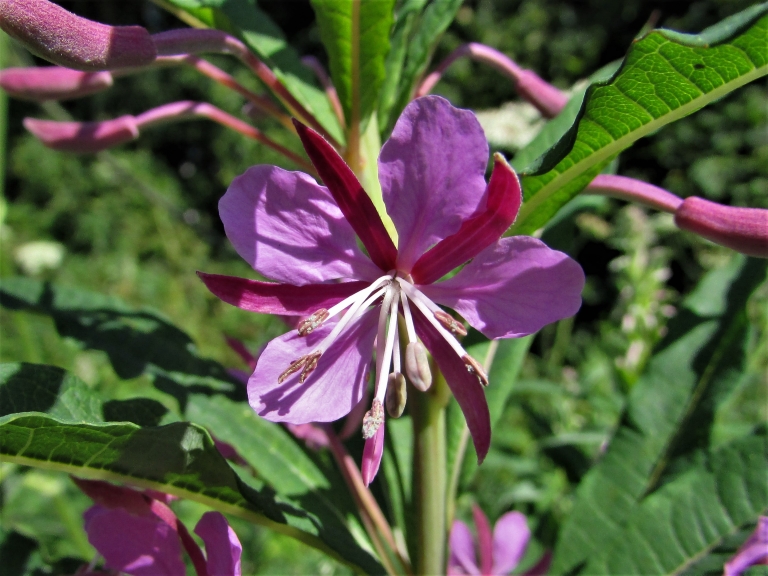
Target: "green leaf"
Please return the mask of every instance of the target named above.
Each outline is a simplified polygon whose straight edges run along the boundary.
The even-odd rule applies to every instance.
[[[362,134],[373,111],[385,76],[384,62],[390,47],[389,34],[393,19],[394,0],[378,0],[374,2],[359,0],[311,0],[316,14],[322,40],[329,56],[331,75],[342,105],[348,127],[359,121]]]
[[[659,574],[672,575],[688,573],[699,564],[705,564],[710,553],[744,528],[755,524],[760,516],[768,513],[768,489],[765,482],[768,477],[768,437],[763,433],[757,436],[736,440],[710,453],[703,453],[700,463],[644,500],[628,518],[625,527],[605,554],[586,565],[584,574]]]
[[[397,90],[397,95],[394,99],[394,105],[389,104],[389,87],[387,92],[381,113],[380,126],[388,127],[382,131],[383,135],[390,130],[396,119],[392,113],[399,114],[411,100],[416,82],[420,79],[426,70],[433,52],[443,33],[453,20],[456,13],[462,4],[462,0],[432,0],[416,20],[415,16],[426,3],[420,0],[413,0],[404,4],[397,16],[404,19],[402,24],[397,23],[394,32],[407,36],[404,65],[399,61],[401,46],[397,46],[397,52],[387,66],[388,74],[395,67],[401,68]],[[411,23],[409,19],[414,19],[416,23]]]
[[[289,45],[282,31],[256,4],[256,0],[153,0],[158,4],[171,11],[190,24],[223,30],[243,40],[247,46],[268,64],[277,77],[295,98],[311,112],[322,126],[339,142],[344,142],[344,136],[338,121],[324,92],[315,85],[311,73],[301,62],[298,54],[293,47]]]
[[[378,126],[380,135],[386,130],[391,110],[395,103],[408,49],[408,43],[414,27],[427,0],[408,0],[396,11],[390,39],[390,49],[385,61],[385,76],[380,93],[378,107]]]
[[[6,399],[18,395],[22,385],[26,387],[25,397],[33,398],[23,406],[39,410],[5,415],[0,420],[0,453],[6,461],[70,473],[78,476],[111,480],[145,487],[197,501],[291,536],[365,572],[380,573],[381,567],[371,556],[356,544],[341,520],[317,515],[277,496],[273,487],[238,474],[219,453],[205,428],[189,422],[177,422],[163,426],[143,428],[133,423],[99,423],[93,414],[95,422],[82,422],[83,413],[60,408],[75,398],[91,407],[99,400],[80,380],[58,368],[26,364],[11,364],[0,367],[0,390]],[[51,402],[52,392],[59,394],[63,399]],[[291,478],[282,477],[277,484],[290,482]],[[265,443],[251,451],[265,450]]]
[[[589,471],[579,486],[571,515],[564,525],[555,549],[553,573],[571,572],[586,561],[597,562],[616,545],[622,529],[628,526],[632,515],[645,499],[686,471],[697,452],[708,448],[714,409],[733,387],[743,368],[748,331],[745,300],[765,278],[768,264],[765,260],[735,258],[728,267],[711,272],[683,305],[682,309],[668,325],[669,332],[657,348],[647,370],[633,389],[619,427],[601,461]],[[724,305],[701,304],[710,300]]]
[[[516,234],[530,233],[544,225],[558,210],[588,184],[610,160],[637,140],[689,114],[768,73],[768,3],[749,8],[696,35],[687,35],[665,30],[655,30],[633,43],[618,71],[607,81],[589,87],[576,121],[571,128],[540,160],[533,170],[523,174],[522,181],[525,201],[510,232]]]

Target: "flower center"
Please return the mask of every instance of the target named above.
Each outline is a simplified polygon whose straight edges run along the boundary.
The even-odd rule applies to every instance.
[[[462,360],[468,371],[476,375],[482,385],[488,386],[488,379],[481,365],[466,352],[456,338],[468,334],[463,324],[440,308],[415,286],[410,274],[394,270],[377,279],[364,289],[350,296],[329,309],[319,309],[299,324],[298,332],[301,337],[312,333],[328,320],[341,316],[328,335],[307,354],[291,362],[278,379],[279,384],[298,371],[301,384],[314,371],[321,356],[352,323],[378,306],[379,310],[376,344],[375,396],[371,410],[366,413],[363,423],[363,436],[367,439],[373,437],[384,420],[384,405],[391,417],[399,417],[404,409],[406,397],[401,359],[400,328],[398,320],[402,316],[407,341],[404,364],[404,373],[413,386],[422,391],[427,391],[432,380],[428,356],[416,333],[411,306],[415,306]]]

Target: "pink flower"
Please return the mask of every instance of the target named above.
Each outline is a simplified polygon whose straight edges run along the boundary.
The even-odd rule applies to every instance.
[[[205,543],[206,557],[202,552],[184,525],[167,505],[168,495],[148,492],[143,493],[104,482],[73,479],[78,486],[97,503],[84,513],[85,527],[89,542],[104,557],[106,568],[135,576],[186,576],[186,570],[181,553],[182,547],[190,557],[198,576],[241,576],[240,559],[242,548],[236,534],[221,513],[212,511],[203,514],[194,531]]]
[[[761,516],[753,533],[739,549],[735,555],[724,566],[723,576],[739,576],[751,566],[760,565],[768,565],[768,517]]]
[[[511,512],[502,516],[495,525],[492,535],[488,519],[476,505],[473,509],[474,520],[477,532],[477,547],[479,551],[480,562],[478,565],[474,539],[467,525],[460,521],[454,521],[449,538],[449,548],[450,552],[447,571],[449,576],[472,575],[484,575],[501,576],[511,573],[517,566],[524,555],[530,536],[525,516],[519,512]],[[546,574],[552,557],[547,552],[535,566],[525,573],[526,576],[535,576]]]
[[[362,474],[369,483],[378,469],[383,444],[385,403],[397,413],[404,403],[403,372],[415,387],[424,390],[432,383],[425,347],[432,355],[464,413],[480,460],[486,455],[490,442],[490,422],[483,386],[488,380],[481,366],[465,351],[456,337],[466,333],[464,325],[437,305],[451,308],[489,338],[517,337],[533,333],[546,324],[576,313],[585,276],[574,260],[531,237],[500,238],[515,218],[522,199],[518,178],[500,155],[496,155],[490,183],[484,182],[489,152],[482,129],[471,111],[456,109],[442,97],[432,96],[416,99],[405,109],[379,156],[378,169],[386,209],[398,233],[397,247],[353,172],[321,136],[296,122],[304,147],[326,186],[321,186],[305,174],[264,165],[255,166],[234,180],[218,206],[226,234],[240,255],[258,272],[277,283],[199,274],[210,290],[223,300],[250,311],[306,317],[297,328],[268,343],[248,383],[249,401],[256,412],[269,420],[296,424],[333,421],[349,413],[363,398],[368,367],[376,347],[375,398],[362,426],[366,444]],[[406,348],[400,352],[398,316],[404,317]],[[469,261],[453,278],[439,281],[446,274]]]

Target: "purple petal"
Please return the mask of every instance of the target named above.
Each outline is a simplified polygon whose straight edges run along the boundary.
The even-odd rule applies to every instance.
[[[465,575],[463,574],[478,575],[481,573],[477,565],[473,537],[467,525],[460,521],[456,520],[452,526],[449,539],[449,547],[448,572],[449,576],[454,575]]]
[[[186,570],[181,557],[181,547],[177,532],[169,525],[155,516],[140,516],[134,515],[121,508],[109,509],[96,505],[85,511],[85,529],[89,541],[104,558],[108,568],[136,576],[185,576]]]
[[[242,547],[235,532],[229,525],[225,517],[220,512],[210,511],[203,515],[193,531],[204,541],[207,561],[208,576],[241,576],[241,560]]]
[[[490,574],[494,563],[494,542],[492,538],[491,529],[488,519],[478,505],[473,505],[473,517],[477,533],[479,555],[480,557],[480,565],[482,574]]]
[[[737,552],[724,566],[724,576],[739,576],[750,567],[759,564],[768,564],[768,517],[762,515],[759,519],[755,530]]]
[[[525,576],[545,576],[549,570],[552,563],[553,556],[551,551],[547,550],[537,562],[522,575]]]
[[[478,214],[465,220],[457,232],[439,242],[418,259],[410,273],[418,284],[429,284],[438,280],[444,275],[467,261],[489,246],[495,243],[514,221],[519,210],[522,200],[522,190],[518,177],[501,155],[496,154],[493,172],[486,191],[487,199],[486,205]]]
[[[265,276],[277,281],[297,285],[321,282],[341,278],[372,279],[382,275],[357,246],[355,233],[326,188],[318,185],[310,176],[299,172],[289,172],[274,166],[256,165],[235,179],[219,202],[219,212],[227,236],[239,254],[256,270]]]
[[[331,322],[303,337],[292,331],[272,340],[261,355],[256,368],[248,383],[248,393],[251,406],[261,416],[271,421],[298,424],[313,422],[330,422],[348,414],[363,396],[377,327],[377,314],[369,311],[360,318],[352,322],[320,358],[316,368],[306,379],[304,383],[300,383],[300,372],[295,373],[279,384],[278,379],[291,363],[312,351],[332,329],[335,323]]]
[[[575,314],[581,305],[581,291],[584,285],[584,273],[579,265],[563,253],[550,249],[542,242],[531,237],[518,236],[502,239],[482,252],[453,277],[448,280],[420,288],[428,297],[457,311],[474,327],[490,338],[518,337],[534,333],[547,324]]]
[[[348,282],[328,284],[306,284],[301,286],[249,280],[244,278],[196,272],[212,293],[223,301],[248,311],[269,314],[276,314],[298,316],[308,315],[322,308],[328,308],[368,286],[366,282]]]
[[[432,245],[458,231],[463,220],[472,215],[483,202],[486,185],[484,176],[489,156],[488,146],[483,130],[472,112],[455,108],[446,100],[438,96],[427,96],[413,101],[407,106],[398,120],[390,138],[383,146],[379,159],[379,175],[385,204],[399,234],[398,269],[409,270],[420,256]]]
[[[372,260],[381,270],[386,271],[394,268],[397,255],[397,251],[371,199],[362,187],[354,173],[337,152],[321,135],[294,119],[294,125],[305,149],[313,164],[347,220],[357,234]]]
[[[429,322],[417,308],[411,308],[418,335],[432,355],[442,372],[450,389],[457,401],[465,417],[478,457],[478,463],[482,462],[490,448],[491,432],[489,411],[483,388],[476,376],[470,373],[462,360],[434,327]]]
[[[530,538],[530,533],[525,516],[519,512],[510,512],[502,516],[495,525],[493,535],[493,574],[507,574],[516,568],[524,554]]]
[[[365,442],[361,466],[361,472],[366,488],[373,481],[379,469],[383,453],[385,433],[385,426],[383,421],[372,438],[367,439]]]

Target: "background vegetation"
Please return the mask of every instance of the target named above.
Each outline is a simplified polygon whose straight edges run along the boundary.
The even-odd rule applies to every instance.
[[[272,152],[217,125],[196,121],[149,131],[136,142],[108,152],[83,157],[47,150],[23,130],[21,119],[28,116],[92,120],[134,114],[166,102],[183,99],[206,100],[238,116],[242,101],[189,69],[172,68],[118,80],[114,89],[83,100],[42,106],[9,99],[5,135],[5,175],[0,211],[0,277],[24,275],[121,297],[131,304],[154,307],[193,337],[202,355],[242,369],[242,363],[224,342],[225,335],[242,339],[253,352],[283,330],[279,320],[244,313],[213,298],[195,276],[194,270],[255,277],[226,241],[215,207],[230,180],[254,163],[285,163]],[[551,546],[556,530],[570,510],[572,490],[613,430],[626,399],[680,303],[706,272],[728,264],[734,253],[675,229],[671,217],[603,198],[582,196],[565,209],[571,216],[555,221],[543,236],[550,244],[573,255],[585,269],[588,279],[582,309],[576,317],[545,328],[535,339],[512,398],[494,432],[494,450],[476,474],[466,473],[458,514],[465,518],[470,504],[477,501],[493,520],[511,508],[527,513],[540,546]],[[438,60],[464,41],[490,44],[564,89],[621,56],[646,24],[696,32],[752,4],[745,0],[646,1],[467,0],[436,51]],[[662,186],[681,196],[696,195],[728,204],[768,208],[768,116],[766,83],[756,83],[640,142],[619,157],[617,171]],[[92,555],[79,517],[89,503],[64,476],[1,464],[0,567],[9,545],[37,548],[27,569],[74,571],[79,561]],[[144,376],[121,385],[106,356],[61,339],[49,317],[0,309],[0,360],[54,364],[73,372],[91,386],[126,396],[150,396],[170,406],[176,400],[155,390]],[[768,290],[764,284],[750,300],[749,370],[717,414],[713,436],[722,443],[767,420]],[[237,521],[233,524],[244,545],[244,574],[345,573],[345,568],[285,537]],[[486,67],[463,60],[452,66],[436,90],[458,105],[502,114],[515,95],[508,81]],[[63,6],[83,16],[114,24],[140,24],[154,32],[179,26],[179,22],[150,2],[61,1]],[[259,5],[281,25],[298,51],[325,59],[309,1],[259,0]],[[0,49],[1,66],[29,65],[30,57],[5,39]],[[263,89],[228,58],[211,58],[257,92]],[[258,121],[268,135],[297,148],[268,118]],[[193,519],[204,511],[197,503],[179,502],[179,516]],[[514,153],[514,138],[496,143],[506,154]]]

